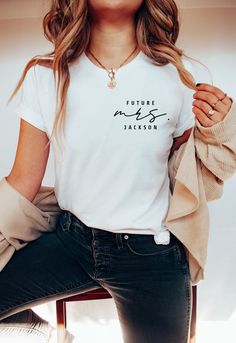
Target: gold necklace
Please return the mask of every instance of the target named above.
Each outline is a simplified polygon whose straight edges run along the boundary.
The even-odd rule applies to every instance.
[[[94,55],[90,50],[89,48],[88,51],[97,62],[100,66],[108,72],[108,76],[110,80],[109,81],[107,84],[110,89],[111,89],[115,88],[117,83],[116,82],[115,78],[116,74],[116,71],[125,64],[128,59],[134,54],[137,48],[137,44],[134,49],[129,55],[121,64],[118,68],[111,68],[109,69],[104,66]]]

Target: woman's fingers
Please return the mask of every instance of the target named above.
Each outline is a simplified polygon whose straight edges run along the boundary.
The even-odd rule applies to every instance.
[[[228,107],[228,106],[218,99],[214,94],[204,91],[197,91],[199,92],[195,93],[193,97],[197,100],[200,100],[206,103],[205,109],[206,107],[206,114],[211,108],[215,109],[215,111],[223,113],[227,113]]]
[[[215,122],[209,118],[207,116],[201,109],[195,106],[194,106],[192,110],[196,117],[200,123],[202,125],[208,127],[213,126],[211,125],[215,124]]]
[[[224,116],[223,115],[221,111],[217,111],[216,107],[215,106],[214,113],[214,114],[210,116],[208,113],[211,109],[212,111],[212,106],[210,106],[208,102],[200,100],[194,100],[193,102],[193,106],[197,107],[209,120],[210,118],[212,123],[213,122],[215,123],[222,120]]]
[[[232,104],[232,99],[225,93],[220,89],[216,87],[209,84],[199,84],[196,92],[193,96],[194,99],[193,104],[193,112],[196,116],[200,123],[205,126],[211,126],[218,122],[222,121],[228,113],[230,108]]]

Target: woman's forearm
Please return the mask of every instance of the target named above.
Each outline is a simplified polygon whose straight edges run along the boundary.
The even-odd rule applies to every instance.
[[[13,174],[15,173],[12,173],[5,177],[5,178],[8,182],[16,191],[20,193],[26,198],[30,201],[32,202],[38,192],[41,185],[41,182],[35,182],[35,180],[30,178],[22,177],[18,177]]]

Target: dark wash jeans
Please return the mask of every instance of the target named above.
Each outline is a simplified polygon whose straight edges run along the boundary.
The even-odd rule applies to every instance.
[[[101,285],[111,294],[116,306],[124,343],[187,343],[189,335],[191,303],[191,288],[189,267],[184,248],[181,242],[172,234],[169,245],[156,245],[152,235],[115,233],[87,226],[69,211],[63,210],[59,217],[55,231],[45,234],[14,254],[12,258],[0,274],[0,319],[10,318],[31,307],[50,300],[55,300],[76,292],[94,289]]]

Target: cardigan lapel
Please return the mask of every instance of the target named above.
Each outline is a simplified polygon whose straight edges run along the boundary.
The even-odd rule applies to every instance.
[[[171,196],[169,210],[166,219],[166,223],[168,227],[168,222],[193,212],[199,207],[199,189],[197,171],[197,167],[195,153],[194,141],[193,130],[192,131],[187,142],[178,167],[177,172],[175,176],[175,185]],[[178,151],[177,155],[176,159],[178,159]]]

